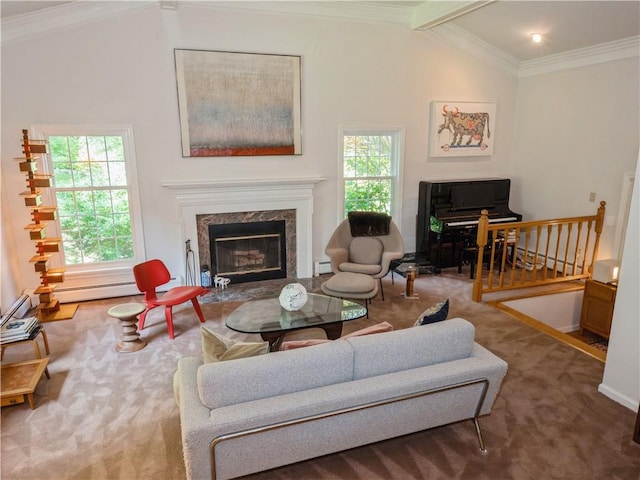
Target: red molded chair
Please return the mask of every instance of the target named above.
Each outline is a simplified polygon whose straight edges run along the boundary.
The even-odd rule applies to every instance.
[[[156,288],[169,282],[171,277],[170,273],[164,263],[158,259],[153,259],[134,266],[133,271],[137,287],[144,294],[146,307],[145,311],[140,314],[139,319],[139,330],[143,329],[147,313],[152,309],[161,306],[165,306],[165,315],[168,328],[169,337],[173,340],[174,334],[172,312],[172,306],[184,303],[190,299],[201,323],[205,322],[197,297],[199,295],[207,291],[200,286],[181,286],[172,288],[159,297],[156,292]]]

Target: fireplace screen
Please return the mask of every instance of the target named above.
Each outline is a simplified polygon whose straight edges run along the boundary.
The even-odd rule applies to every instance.
[[[279,278],[286,278],[286,253],[285,220],[280,221],[272,221],[209,225],[210,248],[211,254],[212,273],[221,276],[230,278],[233,283],[237,283]]]

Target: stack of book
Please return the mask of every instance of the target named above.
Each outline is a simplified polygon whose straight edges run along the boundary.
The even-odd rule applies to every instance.
[[[38,318],[34,316],[22,318],[4,318],[0,330],[0,344],[4,344],[32,338],[39,332],[40,326]]]

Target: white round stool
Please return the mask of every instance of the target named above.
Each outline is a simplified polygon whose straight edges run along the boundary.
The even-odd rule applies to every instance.
[[[138,315],[145,311],[145,305],[138,303],[127,303],[111,307],[107,312],[109,316],[116,318],[121,322],[122,332],[120,338],[114,349],[119,352],[135,352],[145,347],[147,342],[140,339],[137,327]]]

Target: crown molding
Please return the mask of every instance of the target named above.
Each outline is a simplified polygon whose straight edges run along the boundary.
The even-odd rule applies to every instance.
[[[467,31],[451,23],[445,23],[427,30],[450,43],[479,60],[498,68],[508,74],[517,77],[520,66],[520,62],[515,58],[498,49],[481,39],[473,35]]]
[[[290,1],[234,1],[194,2],[187,0],[172,0],[146,1],[78,1],[12,17],[2,21],[0,43],[4,44],[46,34],[81,24],[97,21],[133,10],[154,7],[174,11],[181,7],[187,7],[217,9],[227,9],[325,17],[342,18],[364,21],[399,24],[407,26],[411,23],[411,8],[401,5],[383,4],[379,2],[319,1],[304,2]]]
[[[12,17],[1,21],[1,34],[0,43],[5,44],[15,41],[36,37],[69,28],[76,25],[90,23],[131,11],[157,6],[159,2],[148,2],[142,1],[138,2],[102,1],[84,1],[70,3],[52,7],[46,9]]]
[[[522,62],[491,45],[454,24],[443,24],[428,30],[469,54],[482,61],[500,69],[506,73],[521,78],[574,68],[636,57],[640,57],[640,35],[620,40],[574,50],[555,55],[551,55]]]
[[[218,9],[223,8],[233,10],[248,10],[261,12],[338,18],[385,23],[401,24],[407,27],[411,22],[412,9],[402,5],[392,5],[387,2],[383,3],[374,1],[370,2],[338,1],[274,1],[221,1],[192,3],[184,0],[177,3],[192,7]]]
[[[625,59],[632,58],[640,56],[640,36],[635,36],[624,39],[570,51],[555,55],[551,55],[544,57],[521,62],[518,77],[525,77],[543,74],[568,69]]]
[[[468,0],[466,1],[444,2],[424,1],[413,9],[412,15],[411,28],[415,30],[427,30],[478,9],[496,1],[497,0]]]

